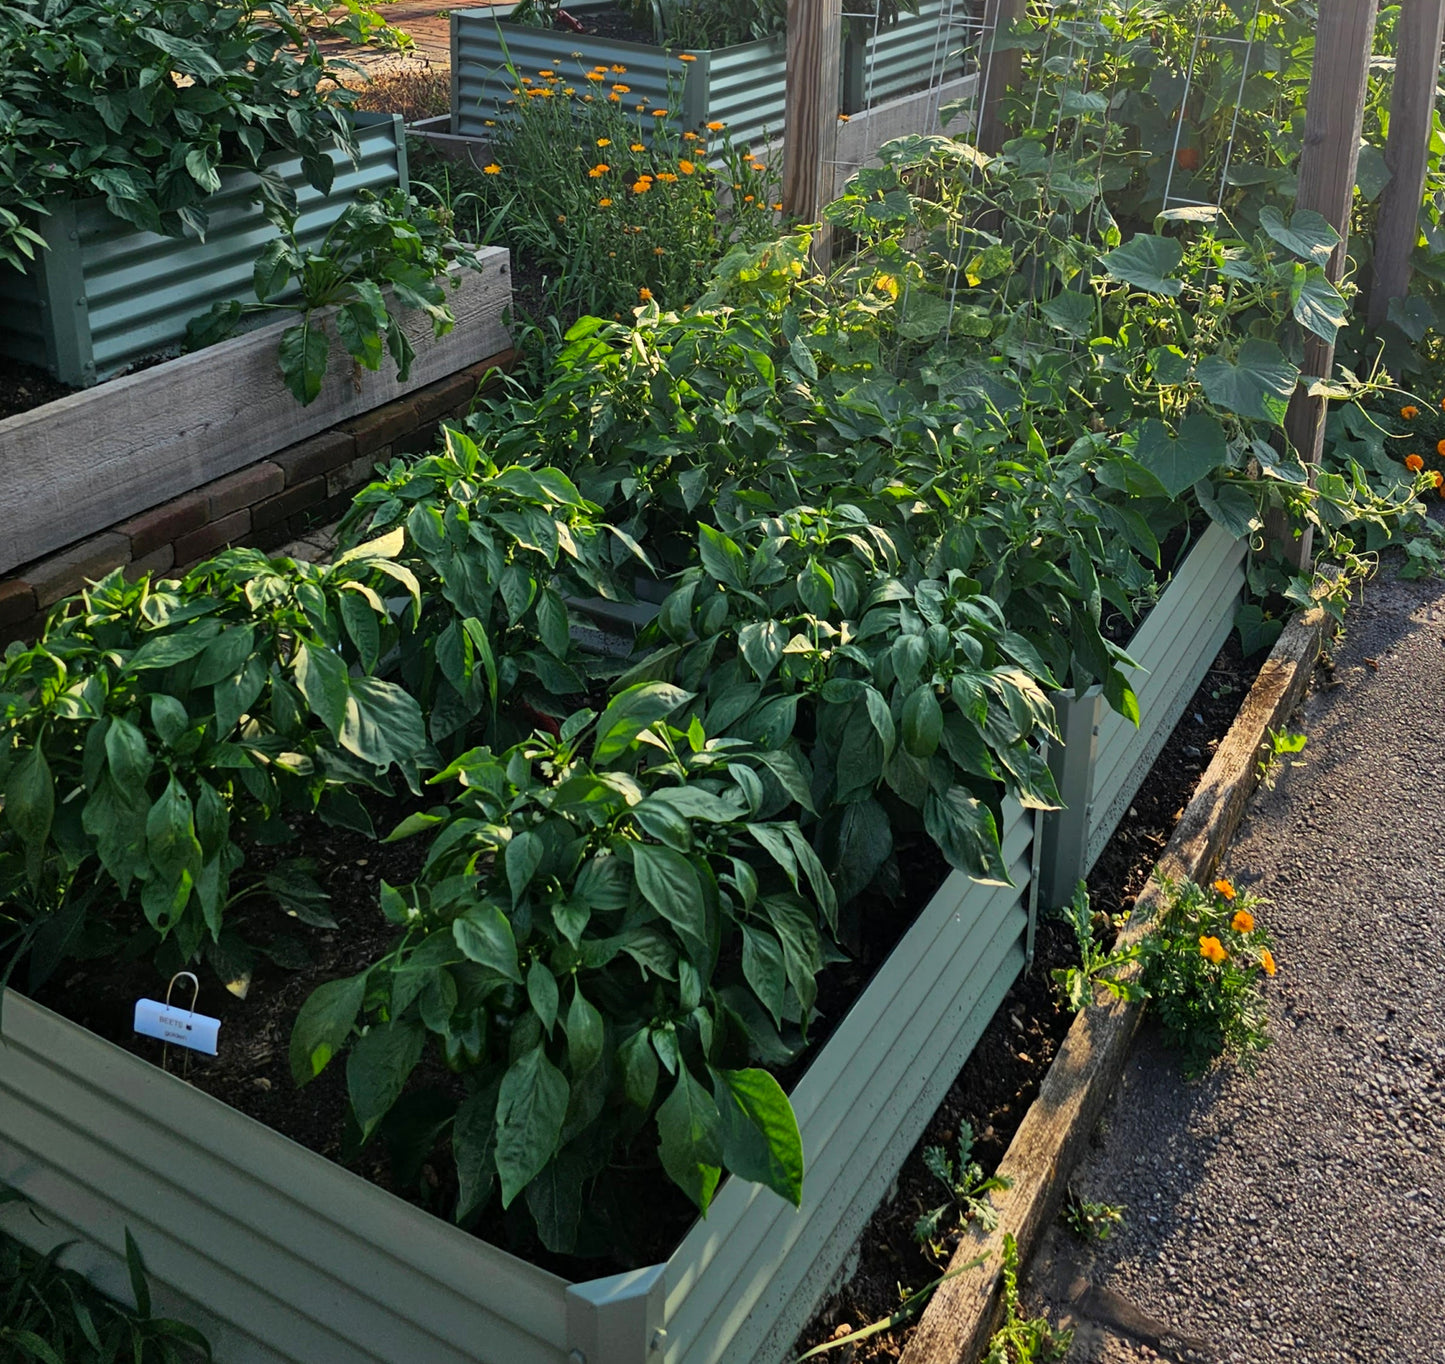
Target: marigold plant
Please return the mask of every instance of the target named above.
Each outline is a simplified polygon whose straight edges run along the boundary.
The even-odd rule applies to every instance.
[[[1261,900],[1239,891],[1225,878],[1206,888],[1191,882],[1163,882],[1166,904],[1152,932],[1145,938],[1140,951],[1142,984],[1170,1044],[1179,1051],[1186,1075],[1202,1076],[1220,1056],[1231,1057],[1248,1068],[1268,1043],[1264,1005],[1259,988],[1260,973],[1272,977],[1278,969],[1269,947],[1269,938],[1255,918]]]

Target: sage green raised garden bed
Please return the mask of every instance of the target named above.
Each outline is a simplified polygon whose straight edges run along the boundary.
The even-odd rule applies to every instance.
[[[573,1285],[412,1206],[104,1040],[11,992],[5,999],[0,1057],[0,1180],[18,1186],[44,1213],[48,1226],[13,1208],[0,1210],[14,1235],[48,1247],[62,1234],[95,1243],[97,1263],[114,1269],[126,1225],[137,1235],[167,1310],[194,1321],[212,1336],[218,1364],[772,1364],[783,1359],[1025,961],[1032,933],[1033,814],[1007,805],[1002,845],[1014,886],[982,884],[952,872],[824,1046],[793,1093],[808,1165],[801,1212],[760,1187],[731,1179],[666,1263]]]
[[[684,127],[697,129],[711,122],[724,122],[736,146],[762,145],[766,136],[776,137],[783,127],[785,99],[785,45],[783,35],[720,49],[692,51],[690,63],[657,46],[590,35],[581,35],[506,23],[512,5],[451,11],[453,134],[487,137],[487,120],[495,120],[513,96],[514,82],[506,68],[509,57],[518,74],[534,77],[540,69],[553,70],[584,88],[584,74],[598,64],[627,68],[614,79],[629,86],[624,109],[643,102],[649,108],[680,107]],[[584,0],[567,8],[580,18],[614,8],[607,0]]]
[[[222,188],[206,202],[209,223],[205,239],[168,237],[138,230],[106,211],[103,200],[54,201],[44,227],[49,245],[26,274],[0,268],[0,356],[42,365],[74,388],[92,385],[142,360],[177,350],[183,341],[187,322],[217,302],[251,296],[253,268],[259,251],[276,234],[254,196],[256,178],[245,172],[222,174]],[[341,151],[330,152],[337,171],[330,195],[322,196],[305,179],[299,157],[278,162],[277,170],[296,191],[300,213],[297,232],[304,244],[315,245],[363,188],[378,192],[409,185],[403,121],[395,115],[359,114],[355,116],[361,156],[355,168]]]
[[[1054,697],[1063,744],[1051,748],[1050,763],[1065,807],[1042,818],[1038,903],[1047,910],[1069,901],[1077,883],[1094,865],[1232,629],[1245,578],[1247,543],[1212,523],[1191,549],[1161,597],[1126,647],[1143,671],[1132,679],[1141,711],[1138,729],[1107,705],[1097,685],[1077,699],[1067,692]]]

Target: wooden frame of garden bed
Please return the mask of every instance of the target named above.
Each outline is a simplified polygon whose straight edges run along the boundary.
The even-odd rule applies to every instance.
[[[1236,609],[1245,581],[1247,543],[1212,522],[1194,545],[1126,648],[1144,672],[1133,679],[1142,718],[1138,728],[1107,706],[1099,686],[1090,687],[1080,699],[1067,692],[1054,698],[1063,744],[1050,746],[1050,764],[1065,808],[1045,815],[1042,828],[1038,894],[1040,906],[1047,911],[1066,903],[1103,850],[1234,625]]]
[[[458,288],[447,293],[457,324],[444,338],[433,338],[430,320],[421,311],[403,310],[399,321],[417,351],[408,381],[400,382],[389,356],[378,372],[363,370],[334,344],[326,379],[318,398],[303,408],[283,385],[277,358],[281,333],[296,322],[292,317],[0,421],[0,478],[8,493],[0,503],[0,573],[66,546],[343,421],[369,411],[508,348],[510,342],[501,317],[511,300],[510,257],[504,248],[486,248],[482,272],[457,271]]]
[[[760,1187],[731,1179],[667,1263],[574,1286],[410,1205],[120,1048],[12,992],[5,997],[0,1035],[0,1179],[26,1194],[47,1220],[40,1223],[16,1206],[3,1210],[5,1227],[34,1246],[76,1236],[102,1247],[116,1288],[125,1227],[134,1233],[167,1307],[209,1330],[219,1364],[711,1364],[721,1360],[779,1361],[831,1283],[853,1243],[1025,961],[1032,929],[1033,815],[1009,804],[1002,839],[1014,886],[978,883],[952,872],[812,1062],[793,1094],[808,1162],[803,1208],[796,1211]]]

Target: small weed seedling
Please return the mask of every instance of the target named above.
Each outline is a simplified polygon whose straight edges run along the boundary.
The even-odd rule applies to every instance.
[[[964,1121],[960,1127],[957,1147],[958,1157],[956,1165],[942,1146],[930,1146],[924,1150],[924,1160],[929,1172],[947,1191],[949,1200],[928,1212],[915,1223],[915,1238],[936,1256],[946,1258],[947,1251],[940,1238],[951,1223],[959,1229],[974,1221],[983,1231],[992,1231],[997,1224],[997,1214],[988,1197],[991,1192],[1011,1188],[1011,1181],[1005,1177],[985,1176],[979,1163],[973,1159],[974,1134],[970,1124]]]
[[[1091,908],[1085,883],[1081,879],[1071,903],[1060,914],[1072,926],[1079,949],[1081,966],[1055,969],[1052,974],[1064,1001],[1074,1012],[1080,1011],[1094,1002],[1096,986],[1102,986],[1116,998],[1131,1000],[1142,997],[1141,987],[1133,981],[1121,979],[1119,973],[1139,956],[1138,944],[1116,951],[1107,950],[1095,940]]]
[[[1082,1241],[1100,1243],[1108,1240],[1116,1229],[1123,1224],[1123,1206],[1084,1200],[1071,1193],[1067,1199],[1062,1216],[1067,1227]]]
[[[1004,1314],[1002,1323],[990,1342],[983,1364],[1055,1364],[1065,1358],[1072,1344],[1072,1330],[1055,1330],[1044,1316],[1025,1320],[1020,1314],[1017,1281],[1018,1259],[1015,1237],[1006,1233],[1004,1240],[1002,1273]]]
[[[1302,752],[1308,742],[1308,736],[1303,733],[1295,733],[1286,729],[1278,731],[1269,729],[1269,751],[1259,762],[1259,775],[1261,782],[1267,790],[1273,790],[1283,766],[1302,766],[1304,761],[1290,756]]]

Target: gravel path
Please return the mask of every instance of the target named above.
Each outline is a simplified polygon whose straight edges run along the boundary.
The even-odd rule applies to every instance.
[[[1347,617],[1347,630],[1293,726],[1310,736],[1303,763],[1281,774],[1273,791],[1259,790],[1225,862],[1228,875],[1271,901],[1261,916],[1274,935],[1281,974],[1267,987],[1273,1044],[1253,1077],[1223,1070],[1194,1085],[1183,1082],[1148,1024],[1072,1188],[1082,1197],[1127,1205],[1125,1227],[1094,1252],[1057,1227],[1050,1231],[1031,1272],[1025,1306],[1079,1328],[1071,1362],[1103,1364],[1158,1358],[1184,1361],[1445,1364],[1445,744],[1445,585],[1379,575]]]

